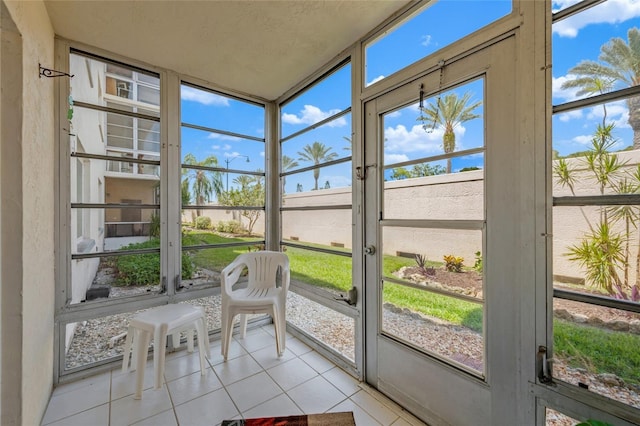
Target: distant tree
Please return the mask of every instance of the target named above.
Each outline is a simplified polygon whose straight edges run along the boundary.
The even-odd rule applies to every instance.
[[[569,70],[569,74],[576,75],[575,79],[566,82],[562,87],[583,87],[580,93],[585,94],[603,93],[611,89],[615,81],[630,87],[640,84],[640,30],[635,27],[629,29],[627,33],[627,42],[618,37],[612,38],[600,48],[599,62],[591,60],[584,60],[573,68]],[[634,131],[633,149],[640,149],[640,96],[632,96],[627,99],[629,114],[628,122]]]
[[[392,174],[391,172],[390,179],[393,180],[401,180],[406,179],[411,177],[411,174],[406,168],[402,167],[399,167],[392,169]]]
[[[301,192],[303,191],[303,187],[301,183],[298,183],[296,188],[296,192]]]
[[[282,155],[281,168],[281,172],[285,172],[289,170],[299,166],[299,163],[294,159],[286,155]],[[282,193],[284,196],[285,192],[286,178],[284,175],[282,178]]]
[[[422,163],[424,164],[418,164],[414,165],[411,171],[411,177],[420,177],[438,175],[445,174],[446,171],[444,167],[440,165],[431,165]]]
[[[323,143],[317,141],[310,145],[308,144],[304,146],[302,151],[298,152],[300,162],[301,161],[308,161],[316,165],[333,160],[337,157],[337,153],[331,152],[332,148],[324,145]],[[320,167],[313,169],[313,174],[315,182],[314,190],[318,190],[318,181],[320,173]]]
[[[183,168],[183,180],[182,185],[188,187],[193,196],[196,205],[203,205],[207,202],[209,202],[214,194],[219,197],[223,190],[222,177],[220,172],[202,169],[195,169]],[[214,156],[210,156],[199,162],[194,155],[189,153],[184,157],[184,164],[193,166],[204,167],[214,167],[218,166],[218,159]],[[201,210],[197,209],[197,216],[201,216]]]
[[[471,171],[477,170],[481,170],[481,168],[474,166],[470,166],[472,167],[465,167],[461,169],[460,168],[460,172]]]
[[[330,187],[330,182],[327,180],[324,185],[324,189],[330,189],[331,185]]]
[[[421,114],[417,119],[423,122],[423,127],[425,131],[429,131],[437,126],[444,128],[443,141],[443,149],[446,154],[451,153],[455,151],[456,145],[456,137],[454,129],[462,123],[481,117],[473,111],[482,104],[482,101],[476,101],[470,104],[472,95],[470,92],[466,92],[461,98],[455,93],[446,94],[443,98],[438,97],[435,103],[430,103],[425,107],[421,108]],[[451,160],[450,157],[447,161],[446,173],[451,173]]]
[[[265,189],[262,181],[261,176],[251,176],[243,175],[233,180],[239,187],[222,193],[219,198],[220,204],[225,206],[244,207],[263,207],[265,202]],[[240,214],[248,220],[247,230],[250,235],[254,226],[260,216],[261,210],[249,209],[240,210]]]

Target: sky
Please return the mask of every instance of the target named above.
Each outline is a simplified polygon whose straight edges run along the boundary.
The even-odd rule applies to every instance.
[[[369,42],[365,50],[365,83],[371,85],[511,12],[511,0],[474,1],[462,0],[441,0],[412,17],[402,25]],[[555,23],[552,32],[552,46],[553,104],[557,105],[577,99],[576,90],[561,89],[562,83],[572,78],[569,70],[584,59],[597,60],[601,46],[613,37],[626,38],[627,29],[640,26],[640,0],[610,0],[585,12]],[[261,107],[186,86],[182,88],[182,122],[259,138],[264,138],[264,113]],[[281,131],[285,139],[299,131],[348,109],[351,96],[351,64],[346,64],[319,83],[284,104],[281,111]],[[408,105],[399,105],[397,110],[383,116],[384,144],[384,166],[405,161],[425,158],[442,153],[442,128],[430,125],[425,126],[417,119],[419,112],[417,100]],[[221,166],[242,170],[264,170],[264,142],[212,132],[183,128],[182,138],[183,154],[192,153],[200,160],[213,155]],[[317,142],[323,143],[338,160],[350,156],[351,114],[347,112],[324,125],[283,142],[282,153],[298,163],[292,170],[309,166],[299,155],[305,146]],[[553,148],[563,155],[587,149],[596,126],[602,119],[604,108],[598,106],[553,116]],[[456,126],[456,151],[484,146],[483,126],[484,110],[482,105],[473,112],[481,117]],[[624,100],[607,104],[607,119],[615,123],[616,150],[631,144],[632,132],[627,122],[628,111]],[[338,188],[351,185],[351,161],[321,168],[318,187]],[[314,189],[313,171],[308,171],[286,177],[285,193]],[[460,96],[467,91],[472,93],[472,101],[483,101],[483,80],[478,79],[441,93],[440,98],[453,92]],[[485,167],[483,154],[453,158],[452,171],[456,172],[465,167]],[[553,1],[553,11],[559,10],[577,2],[572,0]],[[229,178],[231,188],[237,175],[231,174]],[[456,16],[457,26],[450,25],[452,15]],[[425,105],[436,100],[432,97],[425,99]],[[387,170],[384,177],[389,179],[391,170]],[[441,161],[430,165],[446,165]]]

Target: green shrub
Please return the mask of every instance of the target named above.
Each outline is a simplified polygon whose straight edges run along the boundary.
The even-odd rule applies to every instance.
[[[211,227],[211,218],[206,216],[199,216],[196,218],[195,225],[196,229],[210,229]]]
[[[150,222],[150,237],[159,237],[160,235],[160,218],[159,214],[154,213],[151,215]]]
[[[234,234],[240,234],[244,232],[244,226],[238,221],[232,220],[227,222],[223,221],[218,222],[216,229],[219,232]]]
[[[117,270],[117,280],[118,284],[127,286],[134,285],[142,286],[149,285],[157,285],[160,281],[160,253],[146,253],[144,254],[127,255],[117,257],[115,261],[115,266]],[[188,253],[182,253],[182,279],[190,279],[193,275],[193,265]],[[148,241],[141,243],[131,244],[122,248],[122,250],[132,250],[159,247],[159,238],[153,238]]]
[[[453,255],[445,255],[444,257],[445,267],[447,271],[452,272],[462,272],[463,262],[464,262],[464,258],[455,256]]]
[[[481,251],[477,251],[476,253],[475,251],[475,262],[473,266],[473,269],[480,273],[484,272],[483,271],[483,260],[482,256]]]

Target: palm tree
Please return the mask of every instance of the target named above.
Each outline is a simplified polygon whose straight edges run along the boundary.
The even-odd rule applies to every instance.
[[[221,172],[197,168],[183,168],[183,185],[191,187],[194,200],[196,205],[202,205],[211,200],[212,195],[219,197],[223,189]],[[189,153],[185,156],[183,164],[200,167],[214,167],[218,166],[218,159],[214,156],[210,156],[199,162],[194,155]],[[201,216],[201,210],[197,209],[197,216]]]
[[[588,87],[587,85],[600,80],[605,84],[604,91],[584,90],[577,94],[602,93],[611,90],[613,83],[617,82],[630,87],[640,84],[640,30],[634,27],[629,29],[627,34],[628,42],[618,37],[613,38],[600,47],[599,62],[588,60],[581,61],[578,65],[568,71],[569,73],[576,76],[576,78],[563,84],[562,88],[569,87]],[[640,149],[640,96],[634,96],[627,99],[629,114],[628,122],[634,131],[633,148]]]
[[[473,111],[482,104],[482,101],[477,101],[469,104],[472,94],[467,91],[461,98],[455,93],[446,94],[442,100],[439,96],[435,104],[430,102],[426,107],[421,108],[421,115],[417,118],[424,123],[423,127],[425,131],[429,131],[436,126],[444,127],[443,142],[443,151],[448,154],[454,152],[456,147],[456,138],[454,130],[457,126],[463,123],[481,117]],[[451,158],[447,159],[447,166],[446,173],[451,173]]]
[[[294,159],[286,155],[282,155],[281,168],[281,172],[285,172],[289,170],[299,166],[299,163]],[[285,193],[286,176],[282,176],[282,195],[286,194]]]
[[[333,148],[325,146],[323,143],[315,141],[312,145],[308,144],[304,146],[302,151],[297,153],[300,157],[299,160],[304,161],[309,161],[316,165],[333,160],[338,156],[336,152],[330,152]],[[318,190],[318,181],[320,173],[320,168],[318,167],[313,170],[313,174],[315,182],[314,190]]]

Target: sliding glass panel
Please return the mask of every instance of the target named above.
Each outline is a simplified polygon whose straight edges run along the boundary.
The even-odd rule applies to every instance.
[[[283,181],[286,189],[283,199],[284,207],[288,207],[286,204],[287,194],[306,193],[307,199],[303,201],[299,197],[296,199],[309,205],[331,205],[337,202],[341,202],[346,198],[338,194],[344,194],[343,188],[350,189],[352,182],[352,178],[351,161],[347,162],[319,168],[289,175],[283,177]],[[333,190],[325,193],[324,194],[323,190]],[[337,188],[340,191],[332,191]]]
[[[333,248],[345,248],[350,249],[352,246],[352,213],[351,209],[341,209],[337,210],[320,210],[286,211],[282,211],[282,233],[284,241],[312,243]],[[299,201],[294,198],[290,204],[287,198],[285,205],[287,208],[293,206],[294,202]],[[348,195],[350,200],[351,191],[349,190]]]
[[[220,286],[220,272],[235,259],[238,255],[263,248],[263,239],[227,238],[211,233],[195,230],[186,232],[183,238],[183,246],[187,247],[182,251],[182,282],[179,290],[190,289],[200,286]],[[198,248],[199,245],[232,243],[244,243],[239,246],[212,248]]]
[[[421,59],[430,55],[473,32],[508,14],[512,11],[512,0],[498,0],[479,2],[472,1],[464,2],[441,0],[443,1],[431,2],[425,8],[383,32],[380,36],[367,42],[365,46],[365,87],[370,85]],[[455,25],[451,25],[451,16],[456,16]]]
[[[553,372],[555,378],[573,384],[632,406],[640,408],[640,327],[640,314],[584,303],[554,298],[554,357]]]
[[[350,108],[351,102],[351,64],[346,64],[330,74],[291,100],[281,106],[282,113],[281,120],[282,136],[286,137],[294,133]],[[343,122],[339,119],[333,126],[341,126]],[[350,136],[351,132],[350,127],[346,136]]]
[[[289,324],[294,326],[331,348],[352,362],[355,360],[355,320],[302,296],[289,291],[287,299],[287,308],[286,317]]]
[[[181,107],[183,124],[201,126],[212,129],[260,138],[264,138],[264,107],[205,89],[194,86],[183,84],[181,88]],[[220,136],[219,141],[232,140],[226,138],[231,136]],[[215,136],[212,141],[211,145],[216,143]]]
[[[301,283],[313,286],[332,293],[337,296],[345,293],[353,286],[352,279],[352,261],[350,256],[345,256],[295,247],[286,247],[286,253],[290,259],[291,277],[292,281],[297,281]],[[312,248],[329,249],[346,252],[347,250],[318,244],[304,244]]]
[[[282,172],[286,172],[351,156],[351,114],[346,114],[324,125],[304,133],[292,139],[285,141],[282,145],[283,160],[282,161]]]

